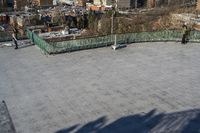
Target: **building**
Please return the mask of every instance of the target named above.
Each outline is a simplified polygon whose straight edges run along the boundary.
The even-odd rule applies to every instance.
[[[58,0],[58,3],[71,5],[74,5],[74,0]]]
[[[32,0],[34,1],[39,4],[37,5],[39,6],[52,6],[53,4],[53,0]]]
[[[53,0],[53,5],[57,5],[57,0]]]
[[[52,6],[53,4],[53,0],[26,0],[28,1],[24,0],[14,0],[14,9],[19,10],[24,10],[25,6],[30,6],[28,7],[33,6]]]
[[[92,4],[93,2],[93,0],[75,0],[76,5],[81,6],[86,6],[86,3],[88,3]]]
[[[0,8],[4,8],[11,7],[12,9],[13,5],[13,0],[0,0]]]
[[[76,3],[78,6],[86,6],[86,2],[88,1],[85,0],[77,0]]]
[[[118,1],[112,0],[94,0],[94,5],[98,5],[107,6],[114,5],[115,2],[117,2],[117,8],[131,8],[131,1],[133,0],[116,0]]]
[[[2,8],[6,6],[7,6],[5,2],[7,1],[3,0],[0,0],[0,8]]]
[[[146,7],[147,1],[148,0],[131,0],[131,8],[141,8]]]
[[[103,6],[112,5],[113,0],[95,0],[93,1],[94,5],[102,5]]]
[[[121,9],[126,8],[131,8],[131,4],[132,2],[131,1],[133,0],[117,0],[117,8]]]
[[[177,6],[186,5],[190,3],[195,3],[196,0],[147,0],[147,7],[150,8],[158,7],[173,6]]]
[[[154,8],[156,5],[156,1],[154,0],[148,0],[147,3],[147,7],[150,8]]]

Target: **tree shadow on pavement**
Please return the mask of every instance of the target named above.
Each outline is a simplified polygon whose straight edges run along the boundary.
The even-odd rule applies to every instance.
[[[145,114],[143,114],[145,113],[132,115],[120,118],[115,121],[111,123],[107,123],[107,119],[105,116],[97,119],[98,120],[92,121],[90,122],[85,125],[81,126],[77,125],[57,131],[56,133],[72,133],[70,132],[77,133],[164,133],[162,132],[169,133],[200,133],[200,109],[184,111],[180,112],[170,113],[157,113],[155,109]]]

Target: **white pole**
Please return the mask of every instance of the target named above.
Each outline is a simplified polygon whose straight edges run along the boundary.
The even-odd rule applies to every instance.
[[[115,3],[115,13],[116,15],[117,8],[118,0],[116,0]],[[117,41],[116,34],[115,32],[115,36],[114,45],[116,46],[117,45]],[[114,24],[114,23],[113,22],[113,24]]]
[[[114,19],[113,21],[114,15],[113,11],[112,13],[111,20],[111,34],[113,34],[113,25],[114,21],[113,23]]]
[[[114,34],[114,16],[117,10],[117,2],[119,1],[115,0],[114,7],[114,12],[112,14],[112,18],[111,29],[111,33],[112,41],[114,41],[114,45],[113,43],[112,47],[115,51],[118,47],[117,42],[117,36],[115,32]]]
[[[115,40],[114,44],[116,47],[117,43],[117,37],[115,33]]]
[[[115,7],[115,11],[118,11],[118,0],[116,0]]]

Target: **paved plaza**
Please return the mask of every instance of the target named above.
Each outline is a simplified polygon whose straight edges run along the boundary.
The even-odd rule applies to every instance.
[[[51,56],[43,55],[37,47],[33,46],[26,47],[15,50],[11,47],[4,47],[0,48],[0,101],[5,100],[11,117],[15,126],[17,133],[164,133],[200,133],[200,44],[195,43],[191,43],[184,45],[174,42],[157,42],[155,43],[141,43],[128,45],[128,47],[115,51],[113,51],[110,47],[87,50]]]

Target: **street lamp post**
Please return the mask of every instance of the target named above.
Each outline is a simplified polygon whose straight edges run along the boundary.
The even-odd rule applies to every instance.
[[[117,44],[117,36],[115,32],[114,34],[114,15],[115,17],[117,10],[118,12],[118,0],[115,0],[114,8],[114,12],[112,12],[112,15],[111,20],[112,18],[111,23],[111,34],[112,42],[114,37],[114,44],[110,47],[113,47],[111,48],[115,50],[119,48],[126,47],[126,45],[124,44]]]
[[[116,32],[114,35],[114,17],[116,13],[117,9],[117,4],[118,0],[115,0],[114,7],[114,12],[112,12],[112,15],[111,22],[112,20],[111,25],[111,31],[112,41],[114,38],[114,45],[112,45],[112,47],[115,51],[116,50],[118,46],[117,45],[117,41]]]

